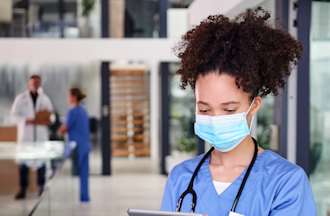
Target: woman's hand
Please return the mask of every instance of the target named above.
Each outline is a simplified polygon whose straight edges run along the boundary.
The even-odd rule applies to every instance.
[[[37,123],[36,122],[34,118],[30,118],[26,119],[25,123],[29,125],[33,125]]]
[[[61,135],[63,135],[67,132],[67,128],[65,124],[64,124],[58,129],[58,133]]]

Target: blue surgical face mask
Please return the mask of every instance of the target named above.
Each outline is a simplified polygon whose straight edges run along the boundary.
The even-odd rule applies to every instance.
[[[203,115],[196,114],[196,120],[194,126],[195,134],[218,150],[222,152],[226,152],[230,151],[240,144],[250,133],[250,128],[247,121],[247,113],[249,112],[254,101],[253,101],[250,106],[248,110],[245,112],[235,114],[215,116]]]

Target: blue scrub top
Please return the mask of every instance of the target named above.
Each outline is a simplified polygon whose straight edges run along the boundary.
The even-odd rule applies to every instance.
[[[268,150],[259,154],[249,176],[236,209],[237,213],[247,216],[316,216],[316,208],[308,178],[302,168],[289,162],[277,154]],[[232,205],[236,195],[246,171],[241,174],[222,194],[218,195],[214,187],[211,174],[209,168],[209,157],[202,165],[194,182],[194,189],[197,194],[196,213],[206,214],[209,216],[228,216]],[[162,203],[161,210],[166,211],[175,211],[178,197],[186,190],[194,170],[201,159],[202,155],[184,162],[175,167],[169,175],[165,189]],[[187,195],[184,200],[181,211],[184,212],[191,212],[191,196]]]
[[[89,120],[87,112],[83,106],[79,105],[78,106],[71,108],[68,113],[67,116],[66,124],[68,132],[69,139],[70,141],[74,141],[77,143],[78,153],[81,157],[82,156],[90,151],[91,147],[90,142],[90,133]]]

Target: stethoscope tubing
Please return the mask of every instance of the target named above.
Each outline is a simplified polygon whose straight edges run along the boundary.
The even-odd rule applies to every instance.
[[[176,210],[178,212],[180,212],[182,207],[183,201],[186,196],[186,195],[191,194],[192,196],[192,204],[191,208],[192,212],[195,212],[195,210],[197,203],[197,195],[194,189],[193,188],[194,181],[202,165],[210,155],[214,149],[214,147],[212,147],[202,158],[195,169],[189,183],[187,188],[180,196],[177,203]],[[254,144],[254,152],[253,157],[249,165],[243,178],[242,182],[234,200],[231,208],[231,212],[235,212],[246,183],[256,160],[258,151],[258,146],[257,141],[253,138],[252,137]]]

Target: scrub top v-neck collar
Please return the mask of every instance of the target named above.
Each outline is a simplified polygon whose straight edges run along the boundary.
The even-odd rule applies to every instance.
[[[246,167],[237,178],[233,181],[229,187],[220,194],[217,193],[215,188],[213,184],[213,181],[211,173],[209,166],[211,156],[206,159],[206,160],[201,167],[200,171],[200,175],[206,176],[205,183],[204,183],[206,186],[201,195],[200,200],[204,200],[204,196],[210,195],[210,197],[217,197],[221,200],[222,199],[234,199],[238,189],[243,179],[247,169]],[[260,167],[259,167],[263,157],[267,154],[268,154],[268,150],[264,150],[263,152],[259,153],[258,154],[254,165],[251,171],[250,178],[249,176],[248,182],[253,181],[255,176],[254,174],[259,171]]]

